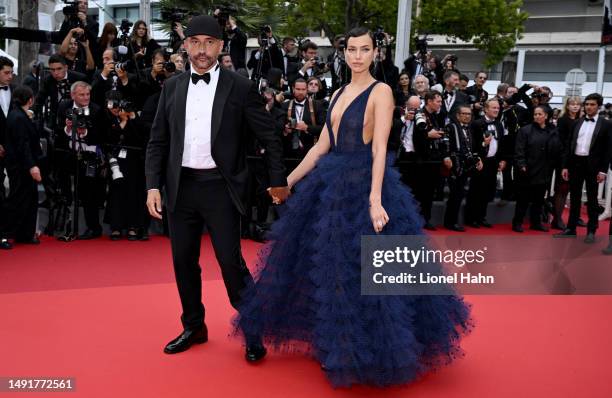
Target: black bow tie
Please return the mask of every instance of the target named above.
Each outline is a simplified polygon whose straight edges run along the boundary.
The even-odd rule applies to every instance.
[[[587,118],[589,117],[585,118],[585,121],[588,122],[595,122],[595,119],[593,118]]]
[[[303,107],[304,105],[304,103],[297,103],[296,101],[295,106],[298,107],[296,106]]]
[[[447,90],[444,94],[444,98],[446,98],[450,96],[451,97],[452,97],[454,96],[454,92],[448,92]]]
[[[8,91],[9,87],[10,86],[2,86],[1,88],[0,86],[0,90],[4,90]]]
[[[201,75],[194,73],[191,74],[191,79],[193,84],[197,85],[197,84],[199,80],[203,80],[208,85],[211,79],[211,76],[209,72],[204,73],[206,74]]]

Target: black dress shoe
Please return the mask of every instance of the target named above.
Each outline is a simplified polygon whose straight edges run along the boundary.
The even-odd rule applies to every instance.
[[[187,350],[194,344],[202,344],[208,342],[208,333],[205,325],[202,329],[194,330],[186,330],[179,336],[167,344],[164,349],[164,353],[169,354],[174,354],[182,352]]]
[[[587,226],[587,222],[586,224],[585,221],[580,218],[579,218],[576,225],[579,227],[585,227]]]
[[[541,224],[537,224],[535,225],[531,225],[530,228],[531,230],[544,232],[548,232],[549,230],[548,228]]]
[[[595,234],[592,232],[588,232],[587,235],[584,240],[584,243],[591,244],[595,242]]]
[[[480,228],[480,224],[477,222],[469,222],[467,223],[466,224],[466,225],[472,228],[474,228],[479,229]]]
[[[551,224],[551,228],[556,230],[560,230],[562,231],[566,229],[566,225],[562,222],[561,221],[553,220]]]
[[[112,241],[118,241],[122,238],[122,234],[119,232],[113,232],[112,234],[111,232],[110,239]]]
[[[459,225],[460,224],[455,224],[451,225],[445,225],[445,228],[453,231],[460,232],[465,232],[465,228],[464,227]]]
[[[142,241],[147,241],[149,240],[149,236],[148,232],[144,231],[139,236],[139,240]]]
[[[248,362],[253,363],[259,361],[265,357],[267,353],[266,349],[263,345],[259,344],[255,344],[251,345],[248,345],[246,349],[245,358]]]
[[[89,240],[97,238],[101,236],[103,232],[99,231],[95,231],[88,229],[87,229],[84,234],[79,235],[78,238],[80,240]]]
[[[491,228],[493,227],[492,224],[491,224],[487,221],[486,220],[482,220],[480,223],[481,226],[487,228]]]
[[[437,229],[434,225],[428,222],[422,227],[426,230],[432,231],[436,231]]]
[[[603,254],[606,255],[612,255],[612,239],[611,239],[608,246],[604,249],[602,251]]]
[[[138,241],[139,239],[139,237],[136,231],[130,231],[129,233],[128,231],[127,240],[130,241]]]
[[[520,233],[524,232],[523,226],[518,224],[512,226],[512,230],[515,232],[519,232]]]
[[[30,239],[16,239],[15,242],[17,243],[24,244],[37,245],[41,243],[39,239],[36,237],[34,237]]]
[[[2,239],[1,241],[0,239],[0,249],[5,250],[9,250],[13,248],[12,244],[6,239]]]
[[[553,235],[554,238],[576,238],[576,231],[571,229],[566,228],[566,229],[559,233]]]

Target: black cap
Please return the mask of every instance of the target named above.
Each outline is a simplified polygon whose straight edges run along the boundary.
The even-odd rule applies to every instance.
[[[185,31],[185,37],[188,37],[198,35],[205,35],[213,37],[219,39],[223,39],[223,34],[220,26],[218,22],[214,17],[206,15],[200,15],[192,18],[189,22],[186,30]]]

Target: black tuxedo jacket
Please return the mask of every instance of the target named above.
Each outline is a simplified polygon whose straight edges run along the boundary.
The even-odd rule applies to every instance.
[[[448,118],[452,121],[456,121],[455,116],[457,109],[460,105],[465,105],[469,104],[469,101],[467,95],[461,91],[455,90],[454,95],[455,99],[450,109],[447,109],[446,102],[444,98],[444,91],[442,94],[443,101],[442,106],[438,115],[439,119],[438,120],[441,126],[444,126],[446,118]]]
[[[248,173],[246,156],[249,142],[246,131],[253,131],[261,144],[266,150],[266,160],[269,172],[271,186],[286,186],[285,168],[282,159],[282,143],[274,129],[274,120],[268,112],[254,82],[236,73],[220,68],[219,79],[213,102],[211,126],[211,153],[220,173],[226,182],[234,204],[241,213],[245,214],[245,205],[247,193]],[[161,189],[163,176],[165,171],[165,189],[167,197],[167,207],[170,212],[174,210],[179,187],[184,144],[186,99],[190,80],[190,74],[184,73],[172,77],[165,82],[160,97],[156,115],[151,131],[151,137],[147,148],[145,169],[147,189]]]
[[[35,112],[40,112],[47,99],[50,98],[50,113],[57,116],[58,100],[58,86],[56,81],[50,73],[41,83],[38,94],[35,101],[34,108]],[[88,82],[86,75],[81,73],[68,70],[67,75],[68,84],[71,85],[78,81]]]
[[[590,145],[588,160],[591,173],[599,173],[597,172],[607,173],[610,162],[610,147],[612,138],[612,123],[601,116],[599,116],[596,123]],[[585,120],[584,116],[575,123],[569,143],[562,159],[563,168],[571,168],[573,161],[573,156],[576,149],[579,132]]]
[[[39,160],[42,155],[39,133],[35,125],[25,112],[20,107],[13,107],[9,113],[6,123],[6,167],[10,169],[28,171],[33,167],[39,164]]]
[[[5,145],[6,141],[6,126],[8,115],[5,115],[3,111],[0,108],[0,145]],[[13,110],[12,97],[12,93],[15,88],[15,87],[12,83],[9,87],[11,94],[11,101],[9,105],[9,113],[10,115],[12,108]]]
[[[314,146],[315,140],[319,137],[325,122],[325,110],[322,102],[317,100],[313,100],[315,125],[312,124],[312,117],[310,112],[309,101],[306,97],[302,118],[302,121],[308,125],[307,134],[300,134],[300,139],[304,147],[301,154],[302,156]],[[292,135],[283,135],[283,143],[285,155],[297,156],[291,148],[292,140]],[[286,101],[281,106],[286,122],[290,101]],[[296,108],[295,103],[291,114],[291,118],[296,118]]]
[[[87,129],[87,135],[81,140],[88,145],[104,145],[106,142],[106,129],[107,127],[106,118],[104,114],[105,110],[93,102],[90,102],[89,107],[90,116],[89,117],[90,125]],[[74,100],[64,100],[58,105],[57,114],[57,121],[55,129],[56,136],[55,139],[55,145],[57,148],[66,149],[70,148],[71,136],[68,136],[64,131],[66,124],[65,122],[67,110],[72,108],[74,104]]]
[[[473,121],[470,126],[470,130],[472,131],[472,137],[473,153],[477,153],[479,157],[483,160],[487,158],[489,147],[488,145],[484,146],[483,147],[485,131],[487,130],[487,123],[485,118],[484,118]],[[514,152],[514,148],[510,147],[509,142],[504,134],[504,129],[500,121],[494,121],[496,129],[495,136],[498,145],[495,157],[497,161],[506,160],[506,161],[512,159]]]

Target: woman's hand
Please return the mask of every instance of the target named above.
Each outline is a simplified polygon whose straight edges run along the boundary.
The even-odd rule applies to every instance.
[[[385,210],[381,204],[375,204],[370,206],[370,215],[373,227],[376,233],[380,233],[389,221],[389,218]]]

